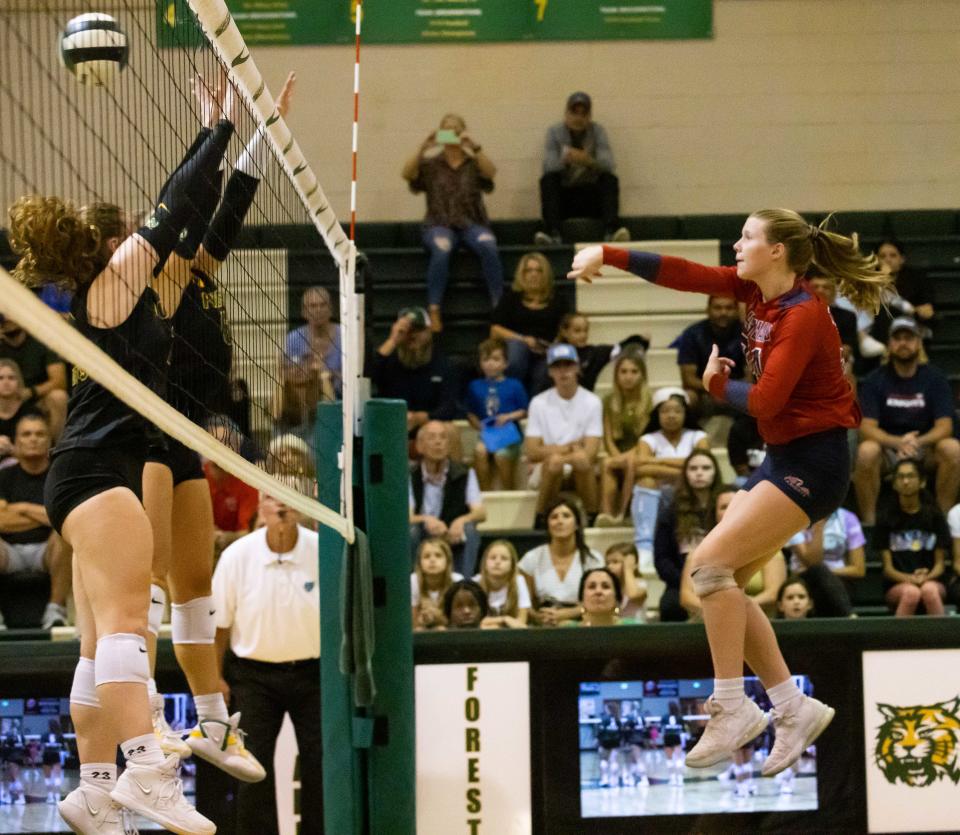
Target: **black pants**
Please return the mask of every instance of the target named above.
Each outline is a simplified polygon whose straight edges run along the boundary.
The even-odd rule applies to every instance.
[[[544,227],[549,234],[558,234],[562,220],[571,217],[592,217],[601,219],[606,232],[611,232],[619,228],[619,181],[615,175],[605,172],[600,174],[599,178],[595,183],[569,187],[564,186],[561,172],[551,172],[543,175],[540,181],[541,204]]]
[[[318,659],[284,664],[273,664],[237,658],[231,665],[231,688],[235,709],[242,711],[241,727],[246,731],[246,746],[267,769],[267,778],[258,783],[239,783],[238,802],[238,835],[276,835],[278,831],[275,782],[273,768],[276,744],[285,713],[289,713],[295,731],[299,753],[301,835],[321,835],[323,831],[323,807],[320,666]]]
[[[801,574],[809,589],[814,606],[813,615],[819,617],[849,617],[852,612],[852,605],[847,588],[842,580],[838,577],[822,562],[805,569]]]
[[[686,610],[680,605],[679,588],[666,587],[661,596],[659,606],[661,622],[686,622],[689,616]]]

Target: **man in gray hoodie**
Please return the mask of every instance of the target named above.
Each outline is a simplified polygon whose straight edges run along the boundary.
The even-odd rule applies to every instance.
[[[546,133],[543,173],[540,183],[541,202],[544,230],[536,234],[535,243],[539,245],[560,244],[560,228],[562,220],[569,217],[593,217],[603,220],[606,241],[622,242],[630,239],[630,232],[619,222],[619,182],[614,173],[613,154],[604,128],[591,119],[592,103],[589,94],[576,92],[569,96],[563,121],[551,126]]]

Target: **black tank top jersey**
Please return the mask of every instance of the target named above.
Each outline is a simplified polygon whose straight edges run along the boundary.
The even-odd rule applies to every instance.
[[[224,295],[212,278],[194,268],[191,281],[185,290],[173,320],[174,337],[167,391],[168,402],[195,422],[201,422],[211,410],[220,411],[229,391],[229,374],[232,362],[233,343],[224,308]]]
[[[126,320],[114,328],[98,328],[88,323],[85,290],[76,294],[71,304],[73,323],[78,330],[142,383],[160,396],[164,396],[172,337],[170,323],[162,314],[158,296],[149,286],[144,291]],[[52,454],[75,448],[119,447],[128,446],[146,450],[147,446],[159,439],[159,433],[153,425],[117,398],[78,367],[73,368],[73,387],[68,406],[68,416],[64,430]]]

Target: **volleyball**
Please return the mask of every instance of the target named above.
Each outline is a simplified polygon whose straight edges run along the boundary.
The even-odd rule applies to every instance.
[[[82,84],[100,87],[109,86],[127,63],[128,53],[127,36],[113,17],[102,13],[86,13],[73,18],[66,25],[60,38],[60,56],[64,65]]]

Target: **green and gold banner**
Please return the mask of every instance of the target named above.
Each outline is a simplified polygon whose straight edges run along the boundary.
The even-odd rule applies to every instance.
[[[363,0],[363,41],[376,44],[453,43],[520,41],[712,38],[712,0],[662,0],[658,2],[598,0]],[[248,45],[323,44],[344,44],[353,43],[356,0],[226,0]],[[173,46],[191,42],[194,23],[186,0],[158,0],[158,27],[162,46]]]

